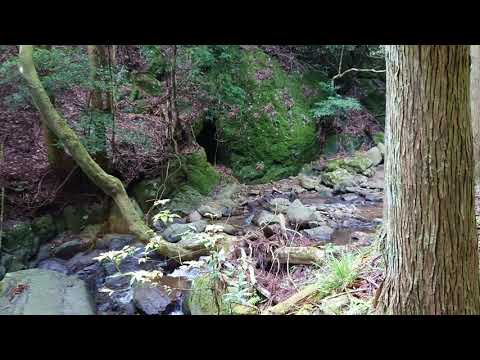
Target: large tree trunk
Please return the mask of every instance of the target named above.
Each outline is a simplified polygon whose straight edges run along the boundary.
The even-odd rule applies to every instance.
[[[471,69],[470,80],[471,108],[473,135],[475,170],[475,176],[477,180],[480,178],[480,45],[471,45],[470,49],[471,53]]]
[[[389,314],[480,314],[479,269],[474,207],[473,151],[469,95],[469,46],[387,46],[387,109],[386,132],[386,188],[385,221],[387,236],[385,253],[386,265],[386,277],[379,293],[378,312]]]
[[[32,58],[33,47],[30,45],[21,45],[19,55],[20,60],[19,69],[26,80],[34,102],[50,130],[64,143],[66,148],[78,165],[94,184],[95,184],[114,200],[127,224],[132,234],[136,235],[140,241],[147,242],[155,236],[154,232],[146,225],[136,212],[120,180],[117,178],[108,174],[94,161],[80,141],[75,133],[58,113],[53,106],[39,78],[33,63]],[[186,250],[174,244],[170,244],[160,237],[155,237],[158,252],[163,255],[172,258],[186,260],[196,257],[195,253]]]

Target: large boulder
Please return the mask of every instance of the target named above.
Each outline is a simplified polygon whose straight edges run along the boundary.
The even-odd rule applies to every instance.
[[[94,315],[96,312],[94,303],[89,293],[85,282],[73,276],[67,276],[58,272],[39,269],[31,269],[10,273],[9,272],[0,283],[0,315]]]

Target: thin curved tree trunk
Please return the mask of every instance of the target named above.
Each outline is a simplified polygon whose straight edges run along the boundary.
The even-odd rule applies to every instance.
[[[469,46],[386,46],[387,72],[386,169],[385,225],[387,234],[385,254],[386,266],[386,276],[379,293],[377,312],[391,314],[480,314],[479,268],[474,206],[473,150],[469,92]]]
[[[58,113],[53,106],[37,74],[32,58],[33,47],[30,45],[21,45],[19,53],[20,64],[19,69],[26,80],[34,102],[39,111],[42,115],[48,127],[58,138],[62,140],[71,155],[78,165],[94,184],[95,184],[105,193],[112,198],[118,207],[131,233],[135,235],[141,242],[147,242],[155,237],[157,245],[157,251],[161,254],[168,257],[177,259],[188,260],[197,256],[196,252],[187,251],[179,246],[167,242],[159,236],[155,236],[154,232],[146,225],[136,212],[127,194],[121,181],[117,178],[108,174],[94,161],[80,141],[75,133]]]
[[[478,181],[480,178],[480,45],[470,45],[471,63],[470,85],[471,103],[471,110],[472,120],[474,152],[475,168],[475,176]]]

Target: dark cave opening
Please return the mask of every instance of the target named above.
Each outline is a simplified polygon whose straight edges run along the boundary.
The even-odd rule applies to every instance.
[[[215,165],[222,162],[221,159],[219,146],[217,138],[217,129],[215,123],[212,121],[205,121],[202,128],[200,132],[196,137],[197,143],[204,148],[207,156],[207,160],[212,164]]]

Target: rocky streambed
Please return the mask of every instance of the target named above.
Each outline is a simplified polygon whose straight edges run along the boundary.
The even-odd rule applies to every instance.
[[[168,241],[194,247],[215,238],[224,245],[222,255],[250,249],[251,253],[270,247],[280,254],[274,260],[283,263],[281,249],[294,249],[287,255],[286,266],[299,265],[299,273],[307,273],[314,261],[297,254],[305,249],[319,251],[329,244],[347,248],[367,246],[374,240],[376,230],[382,222],[383,183],[382,144],[366,153],[349,158],[311,163],[300,175],[268,184],[248,186],[232,183],[219,187],[216,192],[187,214],[180,217],[170,217],[170,221],[157,220],[151,225]],[[10,272],[0,284],[0,313],[19,313],[36,310],[51,313],[75,313],[75,306],[81,306],[81,313],[170,315],[215,313],[211,309],[211,299],[194,295],[198,279],[210,272],[208,257],[201,257],[199,261],[180,264],[157,255],[153,247],[136,242],[133,236],[122,234],[103,234],[87,231],[80,235],[61,235],[40,246],[38,253],[29,263],[30,270]],[[41,285],[52,289],[52,296],[69,293],[62,288],[70,288],[66,282],[71,278],[82,280],[87,291],[77,291],[75,296],[90,297],[78,305],[74,301],[70,308],[52,306],[46,310],[41,296],[37,301],[30,296]],[[247,265],[252,279],[256,276],[259,284],[267,266],[272,267],[272,259],[267,256]],[[271,287],[257,286],[259,296],[275,302]],[[62,274],[63,278],[46,276],[51,272]],[[236,313],[252,313],[251,309],[237,309]],[[234,267],[241,263],[233,261],[229,265]]]

